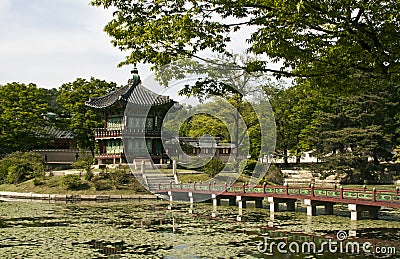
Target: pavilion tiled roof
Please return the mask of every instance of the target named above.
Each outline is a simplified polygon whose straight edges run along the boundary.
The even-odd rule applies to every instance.
[[[167,96],[160,95],[151,91],[142,85],[139,78],[129,80],[127,85],[120,88],[106,95],[99,97],[90,99],[89,101],[85,102],[86,106],[98,109],[103,109],[111,106],[120,101],[131,104],[143,106],[157,106],[169,103],[174,101]]]

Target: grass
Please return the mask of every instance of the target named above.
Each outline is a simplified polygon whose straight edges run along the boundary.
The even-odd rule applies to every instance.
[[[201,181],[203,182],[211,178],[205,173],[195,174],[179,174],[179,171],[178,173],[178,180],[184,182],[182,183],[196,182],[198,182],[197,183]]]
[[[183,182],[181,183],[197,182],[197,183],[201,181],[203,182],[210,179],[211,178],[208,174],[204,173],[188,174],[179,174],[179,171],[178,173],[178,180],[181,181]],[[248,182],[250,181],[250,177],[242,174],[242,175],[239,176],[236,182],[237,183],[241,183]]]

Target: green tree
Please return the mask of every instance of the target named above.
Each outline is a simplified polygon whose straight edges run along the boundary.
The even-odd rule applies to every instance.
[[[62,185],[63,185],[69,190],[76,190],[80,188],[82,184],[82,181],[79,175],[72,174],[68,174],[68,175],[63,176],[62,181]]]
[[[44,161],[40,154],[32,152],[15,152],[5,156],[0,162],[0,183],[4,183],[15,184],[28,180],[33,179],[40,179],[44,178],[45,174],[45,166]]]
[[[49,96],[47,90],[38,88],[35,84],[8,83],[10,84],[0,85],[0,153],[5,154],[17,151],[27,151],[39,146],[41,142],[45,142],[46,132],[46,127],[48,123],[45,119],[44,115],[49,111]]]
[[[86,180],[90,181],[93,177],[94,176],[92,168],[93,162],[94,164],[94,159],[90,155],[84,154],[83,155],[79,157],[79,159],[72,164],[72,166],[73,168],[83,170],[85,173],[85,180]]]
[[[225,1],[151,1],[93,0],[92,5],[113,9],[114,17],[105,27],[105,31],[111,36],[113,45],[131,53],[121,64],[130,64],[140,62],[147,62],[160,67],[179,57],[196,56],[206,49],[218,53],[230,54],[226,44],[232,41],[232,33],[252,27],[253,31],[244,41],[250,43],[249,51],[258,54],[266,54],[266,60],[247,62],[247,69],[269,72],[279,75],[287,76],[330,77],[336,75],[346,76],[365,74],[387,77],[399,76],[400,67],[400,1],[355,1],[339,0],[335,1],[319,0],[307,0]],[[275,69],[269,66],[267,61],[281,62],[281,68]]]
[[[127,171],[123,167],[119,166],[110,172],[109,173],[110,180],[115,189],[119,189],[121,186],[122,185],[127,183],[128,181]]]
[[[365,94],[345,96],[339,96],[331,105],[330,111],[316,111],[317,116],[314,122],[313,131],[310,132],[312,136],[309,143],[314,147],[318,146],[319,151],[322,155],[322,159],[325,163],[321,166],[323,174],[342,173],[347,175],[351,181],[363,179],[367,179],[371,180],[376,179],[381,169],[379,165],[383,161],[392,161],[391,148],[396,144],[395,129],[396,122],[393,115],[398,108],[398,103],[393,101],[394,92],[386,93],[380,92],[383,97],[372,94]],[[318,143],[314,142],[316,139]]]
[[[94,137],[93,129],[96,128],[102,127],[104,122],[102,115],[97,113],[86,106],[85,107],[85,102],[94,97],[98,97],[106,94],[116,89],[116,84],[93,78],[89,81],[79,78],[74,81],[75,82],[63,84],[58,91],[57,103],[60,107],[60,112],[70,117],[64,119],[64,123],[68,129],[72,130],[73,132],[79,148],[89,150],[90,150],[94,156]]]
[[[214,157],[209,161],[209,162],[202,167],[202,171],[206,173],[211,177],[213,177],[219,173],[224,169],[225,165],[222,161]]]

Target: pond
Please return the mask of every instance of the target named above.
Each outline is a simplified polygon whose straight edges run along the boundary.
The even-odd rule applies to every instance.
[[[174,203],[169,210],[170,203],[163,201],[130,201],[128,202],[60,204],[21,202],[0,202],[0,258],[7,258],[268,258],[272,256],[278,258],[363,258],[367,256],[381,258],[400,258],[400,211],[391,209],[381,209],[379,220],[363,220],[352,222],[345,207],[335,207],[335,215],[322,215],[311,218],[307,217],[304,208],[297,208],[297,212],[279,212],[271,215],[267,209],[246,208],[240,212],[236,206],[220,206],[216,208],[209,204],[194,204],[193,213],[189,213],[189,203]],[[379,253],[371,254],[380,248]],[[338,232],[346,237],[339,237]],[[344,241],[339,242],[338,237]]]

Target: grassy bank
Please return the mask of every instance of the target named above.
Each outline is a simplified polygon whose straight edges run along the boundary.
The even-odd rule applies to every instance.
[[[105,180],[94,182],[96,181],[88,181],[81,178],[81,184],[76,188],[72,189],[68,189],[63,183],[63,176],[51,176],[43,180],[39,185],[37,184],[35,185],[33,180],[26,181],[19,184],[4,184],[0,185],[0,191],[21,192],[27,192],[53,194],[84,194],[88,195],[103,194],[111,195],[109,194],[121,195],[142,194],[146,194],[149,192],[132,176],[127,176],[127,180],[126,183],[118,185],[118,188],[112,185],[111,181]]]

